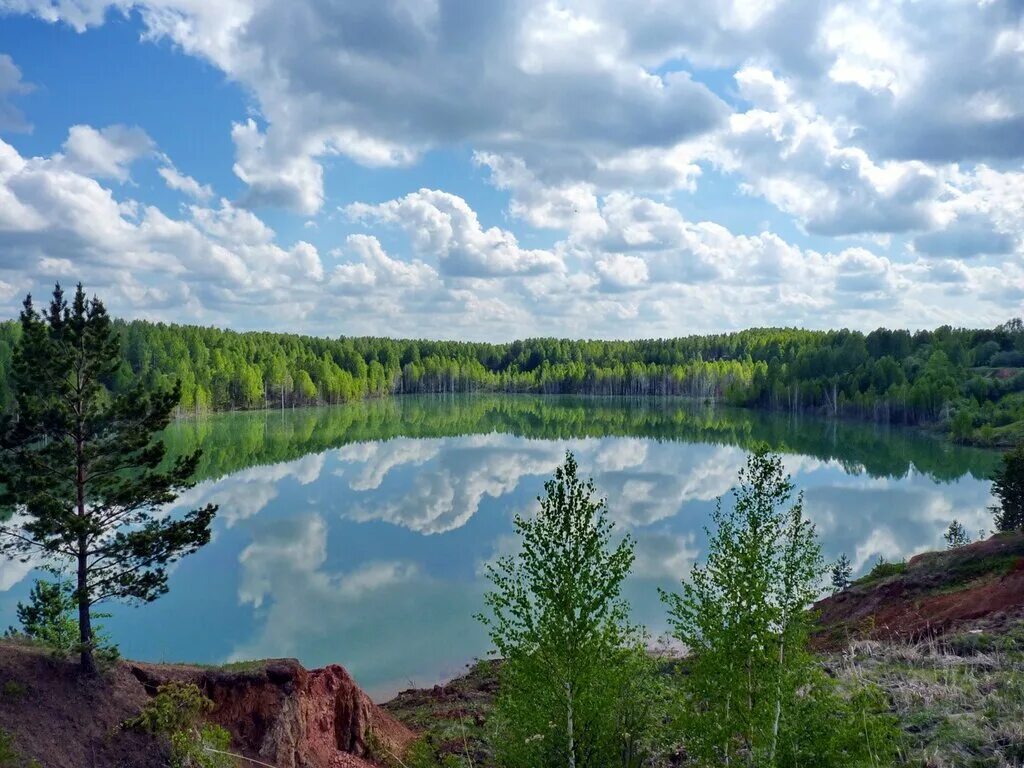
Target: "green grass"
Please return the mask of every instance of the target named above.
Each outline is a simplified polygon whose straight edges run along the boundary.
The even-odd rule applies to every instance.
[[[907,565],[905,561],[890,562],[884,561],[879,561],[872,569],[869,573],[856,580],[852,585],[859,586],[869,584],[897,575],[904,573],[907,569]]]
[[[965,585],[985,577],[1006,575],[1013,569],[1021,558],[1020,554],[1002,554],[987,557],[971,558],[952,562],[947,566],[945,588],[952,590],[962,589]]]

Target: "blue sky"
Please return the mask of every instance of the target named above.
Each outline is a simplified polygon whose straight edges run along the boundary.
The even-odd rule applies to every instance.
[[[0,0],[0,315],[12,316],[25,293],[80,279],[119,316],[323,334],[368,334],[499,340],[526,336],[651,337],[769,325],[836,327],[991,325],[1024,312],[1024,11],[1019,0],[860,0],[695,0],[682,15],[673,1],[405,0],[223,0],[201,3],[191,0]]]

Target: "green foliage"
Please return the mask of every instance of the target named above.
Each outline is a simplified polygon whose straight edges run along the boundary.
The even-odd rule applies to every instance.
[[[162,514],[163,508],[189,486],[200,454],[181,455],[164,467],[165,447],[153,437],[167,426],[181,393],[178,385],[150,391],[140,385],[120,394],[111,391],[110,382],[121,366],[119,340],[100,300],[88,300],[80,284],[69,307],[58,284],[46,313],[41,315],[27,297],[21,315],[21,333],[13,354],[12,373],[14,408],[0,423],[1,512],[19,512],[0,527],[0,554],[24,558],[36,556],[52,569],[74,572],[82,669],[95,672],[95,641],[90,612],[96,604],[109,599],[149,602],[166,592],[166,566],[208,542],[215,507],[209,505],[178,518]]]
[[[948,427],[955,440],[1004,442],[1012,424],[1024,425],[1024,379],[1021,334],[1013,322],[988,330],[942,328],[915,333],[881,328],[870,333],[763,328],[728,334],[642,341],[580,341],[546,338],[494,344],[376,338],[327,339],[285,334],[245,333],[137,321],[114,324],[122,343],[122,362],[110,376],[113,392],[124,392],[140,382],[149,388],[166,388],[177,379],[181,384],[179,407],[183,412],[338,403],[394,393],[510,392],[514,393],[624,395],[680,395],[770,409],[815,410],[892,423],[936,423]],[[15,323],[0,324],[0,408],[12,402],[12,353],[21,330]]]
[[[992,477],[992,492],[999,502],[993,509],[997,531],[1024,530],[1024,443],[1014,449],[1004,454],[1001,466]]]
[[[40,642],[58,653],[69,654],[77,649],[79,641],[79,630],[78,623],[70,614],[76,607],[71,594],[71,588],[62,582],[49,582],[42,580],[36,580],[29,595],[29,602],[25,604],[19,602],[16,609],[17,616],[23,633],[29,637]]]
[[[767,768],[774,766],[854,766],[887,765],[890,746],[872,743],[869,731],[887,731],[858,691],[846,698],[823,672],[806,647],[812,618],[805,608],[816,598],[823,565],[813,525],[804,518],[801,495],[792,502],[793,486],[778,457],[759,451],[749,457],[734,493],[734,503],[728,510],[719,502],[715,512],[706,565],[695,567],[681,594],[663,593],[674,634],[691,652],[687,673],[680,678],[679,721],[687,754],[701,765],[715,766],[734,763]]]
[[[30,592],[28,603],[17,603],[16,612],[21,628],[21,634],[44,646],[61,657],[81,652],[80,627],[75,615],[77,609],[73,588],[66,582],[50,582],[43,580],[36,580]],[[101,666],[108,666],[119,658],[119,650],[109,640],[99,625],[93,625],[93,640],[92,647]],[[107,614],[93,614],[93,618],[102,618]],[[13,636],[17,634],[12,627],[7,634]]]
[[[213,708],[213,702],[208,699],[194,683],[171,682],[160,687],[155,695],[146,705],[137,717],[125,723],[125,727],[141,730],[167,740],[170,748],[170,768],[228,768],[235,765],[233,758],[223,754],[230,748],[230,736],[226,730],[219,726],[205,722],[204,717]]]
[[[567,452],[565,462],[546,485],[535,517],[517,516],[514,524],[521,541],[521,551],[488,567],[492,589],[484,599],[492,615],[480,617],[504,662],[500,675],[500,691],[493,716],[499,765],[529,768],[572,765],[579,766],[640,765],[654,745],[657,697],[650,694],[656,683],[639,634],[628,622],[628,606],[620,597],[621,586],[634,561],[633,541],[627,537],[614,545],[604,500],[596,499],[593,481],[578,478],[575,458]]]
[[[954,519],[950,524],[947,531],[942,535],[947,544],[947,549],[957,549],[967,545],[971,541],[970,536],[964,527],[958,520]]]
[[[879,556],[878,560],[869,573],[857,580],[856,584],[863,585],[904,573],[906,571],[907,565],[905,561],[888,562],[883,556]]]
[[[846,554],[842,553],[831,569],[831,581],[832,593],[836,594],[843,591],[849,587],[852,573],[852,568],[850,560]]]
[[[0,728],[0,768],[13,768],[19,765],[21,759],[19,754],[15,749],[13,736],[6,731]]]

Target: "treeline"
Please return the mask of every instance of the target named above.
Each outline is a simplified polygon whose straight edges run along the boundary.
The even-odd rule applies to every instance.
[[[568,441],[611,436],[648,438],[663,442],[700,443],[738,447],[751,452],[764,444],[777,452],[840,462],[852,474],[863,472],[873,478],[901,478],[913,471],[946,483],[968,475],[980,480],[991,477],[999,458],[992,452],[949,444],[914,431],[883,428],[864,422],[792,418],[748,409],[704,406],[698,403],[668,399],[632,398],[596,400],[573,396],[550,398],[539,396],[459,395],[449,396],[414,396],[363,401],[345,407],[245,412],[174,421],[162,435],[170,457],[185,455],[204,447],[196,473],[198,479],[218,478],[252,466],[275,464],[357,443],[402,438],[435,438],[494,433],[534,439]]]
[[[863,417],[886,423],[947,425],[957,439],[1012,443],[1024,435],[1024,323],[1018,319],[989,330],[942,328],[931,331],[876,330],[870,333],[769,328],[727,334],[638,341],[534,339],[498,344],[360,337],[331,339],[276,333],[248,333],[138,321],[117,323],[124,360],[110,385],[116,393],[140,381],[151,388],[182,382],[182,411],[228,410],[338,403],[391,394],[473,392],[652,396],[681,395],[745,406]],[[8,405],[10,358],[19,331],[16,322],[0,323],[0,405]]]

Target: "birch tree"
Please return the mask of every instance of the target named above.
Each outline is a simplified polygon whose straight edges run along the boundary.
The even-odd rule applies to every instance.
[[[498,755],[501,765],[528,768],[555,766],[582,768],[616,765],[639,765],[654,713],[635,707],[634,697],[651,682],[654,667],[646,662],[640,634],[628,623],[628,604],[619,596],[634,559],[634,544],[628,536],[613,544],[613,524],[608,518],[605,500],[597,498],[593,481],[580,479],[574,455],[567,453],[564,463],[547,483],[535,516],[517,516],[514,523],[522,547],[517,555],[501,558],[487,569],[492,588],[484,597],[491,614],[480,617],[504,661],[494,719],[498,724]]]
[[[706,564],[695,567],[679,593],[663,593],[673,633],[690,652],[688,673],[680,679],[682,736],[686,752],[702,765],[768,768],[799,765],[838,766],[883,765],[874,760],[892,748],[885,722],[878,719],[879,703],[859,690],[841,696],[806,648],[812,620],[808,608],[818,594],[824,566],[814,527],[804,515],[802,494],[796,494],[778,456],[759,451],[749,457],[733,493],[734,503],[726,507],[720,501],[715,511]]]

